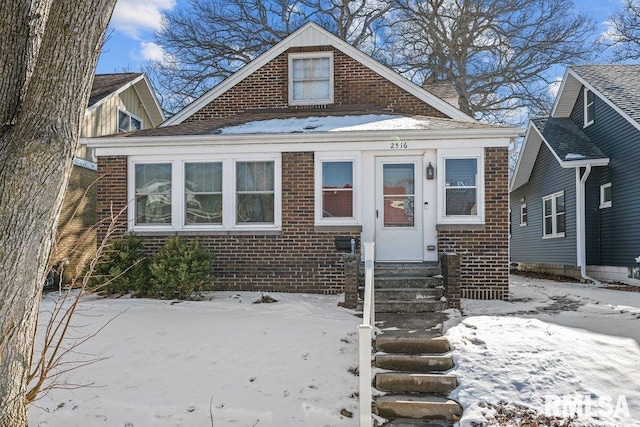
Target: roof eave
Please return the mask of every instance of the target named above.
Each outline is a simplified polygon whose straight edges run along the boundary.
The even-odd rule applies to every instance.
[[[597,158],[595,159],[585,159],[565,161],[561,161],[560,164],[561,167],[566,169],[580,167],[585,167],[589,165],[593,167],[598,166],[606,166],[610,163],[610,158]]]

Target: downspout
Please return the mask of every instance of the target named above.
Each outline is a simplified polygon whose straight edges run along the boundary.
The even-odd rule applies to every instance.
[[[598,285],[600,282],[593,278],[589,277],[586,273],[586,217],[585,213],[586,209],[586,204],[585,200],[586,196],[586,182],[591,172],[592,167],[591,164],[586,164],[585,173],[580,177],[580,167],[576,167],[577,194],[577,209],[576,220],[578,265],[580,266],[581,274],[582,279],[588,280]]]

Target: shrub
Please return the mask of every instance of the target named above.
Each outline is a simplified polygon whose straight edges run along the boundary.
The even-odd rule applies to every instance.
[[[168,239],[165,245],[154,256],[149,267],[152,282],[152,292],[154,296],[169,299],[175,298],[180,299],[188,299],[193,292],[201,292],[205,286],[212,281],[212,270],[211,263],[213,258],[212,254],[205,250],[197,240],[188,244],[181,236],[175,236]]]
[[[113,239],[99,258],[89,282],[89,286],[97,291],[111,295],[131,292],[144,294],[148,284],[148,260],[143,252],[143,242],[141,238],[129,232],[121,238]]]

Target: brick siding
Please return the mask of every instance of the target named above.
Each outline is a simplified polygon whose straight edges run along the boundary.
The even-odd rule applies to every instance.
[[[445,253],[455,253],[462,256],[460,286],[460,294],[461,298],[484,299],[508,299],[509,268],[508,255],[508,148],[485,148],[485,225],[482,230],[471,229],[462,226],[458,229],[439,230],[438,234],[439,250],[441,255]]]
[[[203,246],[215,254],[214,264],[215,288],[222,290],[249,290],[274,292],[278,291],[332,294],[343,292],[345,280],[345,254],[336,250],[334,241],[336,236],[358,237],[358,233],[316,232],[314,224],[314,156],[310,151],[282,154],[282,232],[278,235],[247,235],[243,234],[217,235],[202,233],[198,236],[186,235],[186,239],[198,239]],[[98,235],[104,237],[112,206],[115,212],[126,206],[126,157],[99,157],[99,171],[105,176],[99,181],[98,218],[105,221]],[[145,242],[145,247],[150,255],[163,245],[169,235],[143,235]],[[117,235],[127,231],[126,214],[117,220]]]
[[[94,227],[96,220],[96,212],[95,208],[96,198],[96,190],[95,181],[98,174],[93,170],[74,165],[72,171],[59,220],[55,246],[52,255],[52,262],[56,263],[61,260],[66,259],[70,262],[64,267],[63,280],[66,284],[81,271],[85,264],[95,256],[96,250],[96,231]]]
[[[307,48],[292,48],[270,61],[187,119],[186,122],[231,116],[247,110],[283,108],[291,110],[317,108],[317,106],[300,106],[288,107],[288,54],[301,52],[334,51],[334,103],[320,107],[324,110],[334,109],[343,111],[346,106],[368,106],[391,113],[397,113],[445,118],[445,115],[340,51],[330,46]]]

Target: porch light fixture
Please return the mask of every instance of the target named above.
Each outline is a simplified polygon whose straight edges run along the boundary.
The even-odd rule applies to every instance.
[[[433,180],[435,177],[435,170],[431,162],[430,161],[428,165],[426,168],[426,179],[429,180]]]

